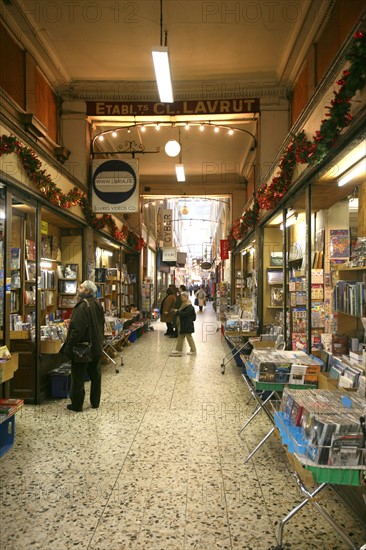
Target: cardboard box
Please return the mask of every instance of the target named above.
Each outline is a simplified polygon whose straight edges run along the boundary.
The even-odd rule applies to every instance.
[[[319,373],[318,378],[318,389],[324,389],[333,390],[338,388],[338,379],[333,378],[329,378],[329,373]]]
[[[251,341],[250,343],[252,344],[254,349],[259,350],[264,350],[270,348],[274,349],[273,348],[275,347],[275,342],[273,341]]]
[[[41,354],[55,354],[59,352],[62,345],[62,342],[59,340],[42,340],[40,344],[40,350]]]
[[[7,381],[14,377],[14,372],[18,369],[19,363],[19,357],[18,353],[13,353],[10,359],[2,363],[0,363],[0,383],[6,382]]]

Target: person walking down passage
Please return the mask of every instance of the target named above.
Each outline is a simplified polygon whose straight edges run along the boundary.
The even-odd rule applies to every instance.
[[[92,408],[98,408],[100,403],[101,391],[101,375],[100,362],[102,354],[104,335],[104,311],[99,301],[95,298],[97,291],[96,285],[92,281],[88,280],[80,284],[77,292],[79,301],[75,306],[72,314],[66,340],[60,352],[71,360],[71,386],[69,396],[71,400],[71,404],[67,405],[67,409],[77,412],[82,412],[85,395],[84,383],[87,373],[91,381],[90,396],[90,400]],[[92,342],[92,359],[89,363],[79,362],[74,357],[73,350],[74,346],[83,342]]]
[[[173,308],[178,311],[182,303],[181,293],[184,291],[188,291],[185,285],[180,285],[179,287],[178,294],[175,301]],[[174,316],[172,323],[173,327],[173,335],[169,337],[174,338],[178,338],[178,317]]]
[[[174,337],[173,319],[176,311],[173,311],[174,305],[176,298],[173,290],[169,287],[166,292],[166,295],[162,301],[160,310],[161,314],[161,321],[166,323],[167,327],[167,331],[165,335],[170,337],[170,336]]]
[[[206,305],[206,295],[203,284],[201,286],[197,292],[196,291],[195,296],[198,300],[199,311],[203,312],[203,306]]]
[[[183,346],[185,338],[186,338],[190,348],[188,355],[192,355],[196,354],[196,347],[192,335],[194,332],[194,322],[196,318],[195,308],[191,303],[189,299],[189,294],[186,290],[181,293],[182,302],[180,307],[178,310],[174,310],[177,316],[178,332],[179,333],[177,342],[176,349],[170,353],[170,356],[182,356]]]

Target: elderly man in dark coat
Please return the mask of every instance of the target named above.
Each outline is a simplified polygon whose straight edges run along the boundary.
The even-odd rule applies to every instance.
[[[75,306],[72,314],[66,340],[62,348],[62,353],[71,359],[71,383],[70,394],[71,404],[67,405],[67,409],[77,412],[82,412],[85,395],[84,383],[87,373],[91,381],[90,396],[90,400],[92,408],[98,408],[100,403],[101,391],[101,375],[100,362],[102,354],[104,335],[104,311],[99,301],[95,298],[97,291],[96,285],[91,281],[84,281],[78,288],[79,301]],[[92,342],[92,360],[87,363],[81,363],[76,360],[73,353],[73,347],[79,343],[88,341]]]

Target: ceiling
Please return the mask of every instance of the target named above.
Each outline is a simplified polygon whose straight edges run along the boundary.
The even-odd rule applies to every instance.
[[[175,100],[259,97],[270,99],[269,110],[280,101],[287,101],[288,92],[297,76],[309,47],[319,31],[332,2],[328,0],[274,0],[238,1],[162,0],[115,1],[110,0],[66,2],[62,0],[6,0],[0,3],[0,15],[19,42],[30,52],[53,87],[68,103],[83,100],[98,101],[158,101],[151,54],[152,48],[167,40]],[[243,184],[249,176],[249,170],[259,149],[258,113],[236,115],[175,117],[152,117],[90,116],[93,136],[108,131],[102,144],[96,140],[94,151],[108,151],[114,157],[114,152],[143,146],[146,154],[137,154],[142,192],[154,184],[154,192],[161,195],[168,194],[167,185],[174,186],[176,194],[202,195],[202,186],[198,192],[194,186],[204,183],[216,183],[221,185],[220,193],[226,193],[228,183]],[[169,138],[181,143],[181,157],[171,158],[165,154],[164,147]],[[177,185],[174,167],[177,162],[185,165],[186,183]],[[136,123],[165,122],[158,133],[151,125],[144,134]],[[200,219],[199,206],[195,214],[191,205],[192,218]],[[227,130],[230,126],[239,130],[229,137]],[[218,133],[214,133],[214,123],[223,126]],[[119,129],[116,138],[109,131]],[[192,125],[186,130],[184,124],[189,120]],[[199,125],[203,120],[206,124],[202,132]]]
[[[168,45],[175,100],[194,99],[259,97],[264,94],[284,99],[298,73],[307,50],[319,29],[329,6],[329,0],[270,0],[242,1],[166,0],[139,0],[121,2],[80,0],[73,2],[41,0],[6,0],[0,4],[0,14],[9,28],[31,54],[54,87],[66,99],[158,101],[151,52],[153,47],[165,42],[165,31]],[[197,127],[181,133],[182,153],[188,184],[202,180],[207,165],[212,163],[210,177],[225,175],[224,184],[229,176],[238,183],[247,177],[246,168],[252,164],[253,136],[257,137],[257,114],[201,117],[188,117],[197,120],[207,119],[243,129],[247,132],[237,132],[228,139],[227,132],[215,134],[211,131],[200,132]],[[164,152],[164,144],[173,136],[178,140],[176,127],[173,132],[170,124],[159,132],[147,132],[143,136],[139,130],[118,135],[118,146],[129,140],[144,144],[147,151],[159,149],[160,153],[152,155],[140,155],[140,174],[142,183],[175,180],[174,163]],[[123,125],[126,120],[121,117],[91,117],[94,134]],[[116,140],[106,139],[103,145],[107,150],[116,150]],[[164,117],[165,121],[176,123],[180,117]],[[129,117],[129,124],[136,122],[135,117]]]

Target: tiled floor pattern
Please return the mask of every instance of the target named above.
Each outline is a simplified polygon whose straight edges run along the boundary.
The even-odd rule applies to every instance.
[[[268,550],[275,547],[279,521],[302,499],[279,440],[272,436],[248,464],[242,461],[272,426],[262,413],[239,437],[238,431],[254,408],[241,377],[241,371],[231,360],[222,376],[220,364],[228,349],[219,332],[214,312],[210,303],[196,321],[197,356],[168,357],[176,341],[164,336],[165,325],[156,321],[154,328],[126,349],[124,355],[125,366],[116,374],[112,365],[104,366],[102,404],[99,410],[92,410],[87,402],[82,415],[65,410],[66,400],[50,401],[38,407],[28,406],[17,416],[15,445],[1,460],[1,502],[0,547],[9,550],[129,549],[144,550],[193,550],[238,549]],[[348,547],[312,506],[307,505],[285,528],[284,547],[299,550],[340,550]],[[362,526],[330,489],[326,489],[322,501],[359,546],[366,537]]]

